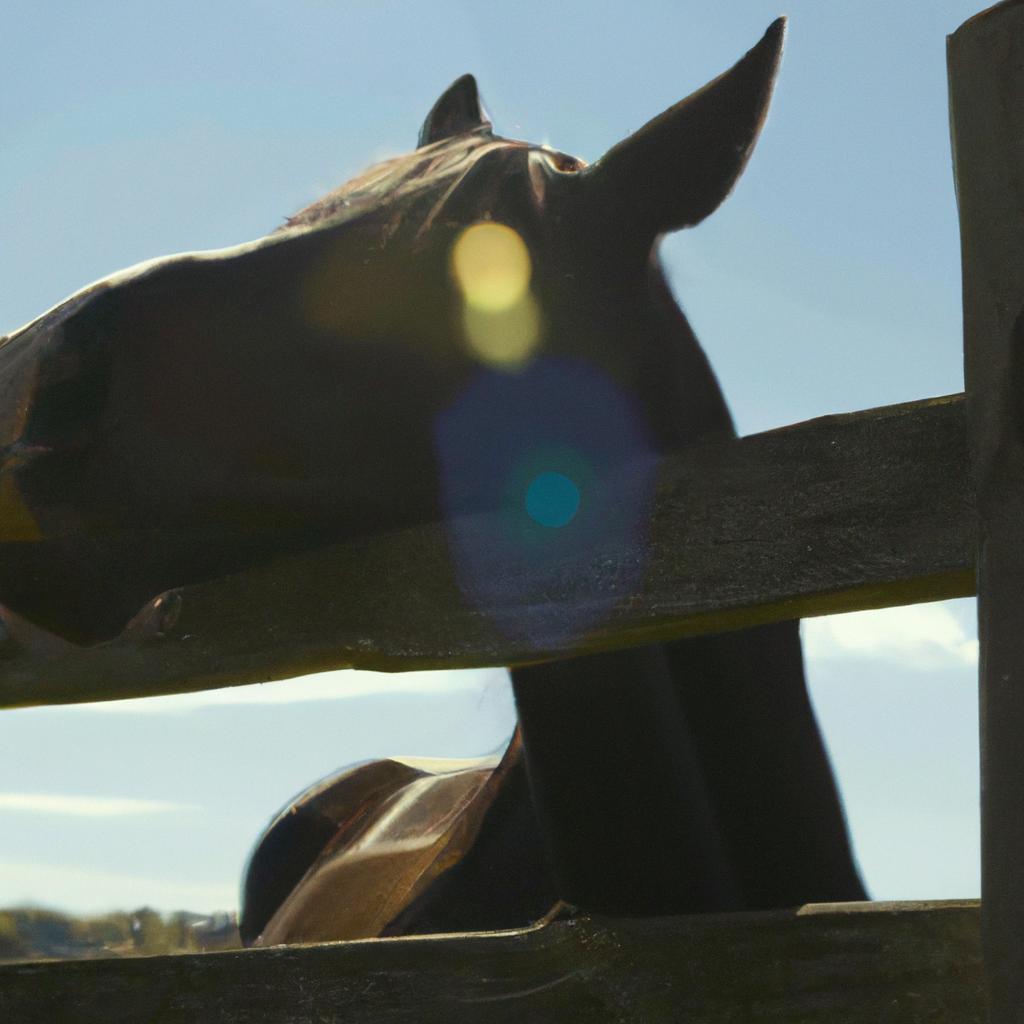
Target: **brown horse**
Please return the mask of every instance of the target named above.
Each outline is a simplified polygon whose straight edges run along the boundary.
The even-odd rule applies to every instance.
[[[512,679],[520,725],[502,761],[443,765],[387,760],[358,767],[314,786],[283,811],[257,844],[246,872],[243,939],[266,943],[512,927],[543,917],[560,898],[603,914],[641,915],[756,909],[867,898],[852,859],[840,803],[806,691],[796,622],[514,669]],[[665,281],[653,250],[659,233],[699,222],[727,195],[747,160],[764,117],[781,49],[783,24],[776,22],[759,45],[726,75],[666,112],[589,168],[569,156],[502,140],[476,182],[463,181],[444,198],[441,216],[462,228],[484,215],[516,228],[543,272],[533,278],[549,351],[587,360],[587,367],[532,364],[471,385],[433,431],[441,464],[442,502],[450,521],[487,504],[534,445],[560,449],[537,468],[578,480],[581,462],[596,477],[615,482],[613,510],[601,509],[600,487],[577,489],[580,505],[591,501],[590,535],[643,549],[634,521],[643,517],[644,475],[615,472],[712,435],[731,435],[732,423],[710,368]],[[453,524],[452,545],[464,591],[500,614],[500,626],[513,634],[565,639],[630,590],[628,578],[574,617],[537,622],[518,618],[493,594],[522,560],[587,558],[590,538],[541,537],[539,556],[526,534],[466,536]],[[426,153],[495,143],[468,75],[444,93],[422,127],[420,151],[390,167],[410,167]],[[299,217],[317,218],[338,203],[330,196]]]
[[[710,367],[664,279],[655,250],[660,234],[700,222],[726,197],[747,162],[767,110],[784,38],[781,19],[732,70],[653,120],[590,166],[562,152],[496,137],[482,114],[473,77],[460,78],[430,111],[415,152],[376,167],[312,205],[267,238],[232,249],[153,260],[91,286],[0,343],[0,602],[23,629],[84,646],[115,638],[146,603],[167,591],[352,537],[441,520],[447,528],[452,568],[466,599],[499,630],[540,650],[569,649],[642,583],[649,495],[660,458],[703,439],[732,436],[732,421]],[[356,769],[301,797],[265,834],[249,863],[242,928],[248,942],[522,925],[561,899],[607,914],[663,914],[862,898],[830,769],[808,701],[795,622],[516,669],[512,677],[521,730],[501,763],[452,769],[387,762]]]

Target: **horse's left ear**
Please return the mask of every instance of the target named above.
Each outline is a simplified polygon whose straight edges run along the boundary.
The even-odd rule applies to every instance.
[[[481,105],[476,80],[472,74],[466,74],[455,81],[439,98],[428,115],[420,131],[418,142],[419,147],[474,130],[485,126],[490,127],[491,123],[484,115]]]
[[[613,217],[617,231],[653,238],[661,233],[697,224],[717,208],[733,188],[752,151],[767,112],[782,53],[786,24],[784,16],[773,23],[762,38],[733,68],[692,95],[673,106],[616,146],[580,175],[580,192],[592,217]]]

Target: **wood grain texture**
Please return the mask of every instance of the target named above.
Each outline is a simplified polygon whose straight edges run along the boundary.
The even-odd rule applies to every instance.
[[[278,560],[261,568],[167,594],[142,612],[119,639],[92,647],[30,650],[12,637],[0,651],[0,706],[77,702],[186,691],[274,679],[347,666],[390,671],[517,664],[806,616],[974,594],[975,518],[962,397],[954,396],[821,419],[680,454],[664,462],[647,533],[645,578],[639,588],[575,645],[546,649],[504,637],[483,609],[468,605],[457,585],[442,524],[434,524]],[[592,565],[593,579],[614,579],[634,554],[609,551]],[[537,601],[574,601],[575,577],[568,571]]]
[[[631,920],[565,919],[517,932],[391,939],[149,958],[14,964],[0,967],[0,1018],[21,1024],[162,1024],[218,1022],[273,1024],[399,1024],[602,1022],[769,1022],[839,1024],[856,1022],[976,1024],[984,1019],[976,901],[942,903],[810,905],[795,911]]]
[[[1024,619],[1020,597],[1024,587],[1024,447],[1022,405],[1024,393],[1024,151],[1024,5],[1018,1],[998,5],[966,22],[949,40],[948,54],[953,148],[961,231],[964,322],[965,382],[978,493],[978,564],[982,813],[982,933],[994,1024],[1016,1024],[1024,1018],[1024,767]]]

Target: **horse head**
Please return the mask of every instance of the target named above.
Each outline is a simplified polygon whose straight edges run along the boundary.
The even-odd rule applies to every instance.
[[[266,238],[230,249],[155,259],[91,285],[0,343],[0,603],[23,618],[74,643],[89,644],[115,637],[138,610],[162,592],[347,537],[443,518],[452,524],[452,550],[464,590],[508,631],[538,636],[538,627],[498,608],[491,583],[515,562],[559,560],[574,573],[602,543],[639,544],[652,464],[663,453],[707,434],[731,432],[729,415],[710,369],[664,279],[655,254],[659,235],[701,221],[728,195],[751,153],[767,109],[785,32],[781,18],[733,69],[654,119],[590,165],[557,150],[494,136],[470,75],[457,80],[430,111],[414,152],[376,166],[308,207]],[[510,509],[498,536],[474,534],[472,515]],[[551,635],[574,636],[608,605],[606,599],[581,618],[549,627]],[[618,601],[637,581],[631,577],[608,591]]]

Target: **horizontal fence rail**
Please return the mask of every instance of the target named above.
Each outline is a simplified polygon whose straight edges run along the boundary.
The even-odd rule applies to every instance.
[[[287,557],[253,570],[167,593],[149,605],[117,639],[88,648],[14,631],[0,647],[0,706],[80,702],[179,692],[292,677],[303,673],[347,667],[392,670],[510,665],[809,616],[975,594],[976,513],[962,394],[818,419],[676,454],[662,464],[646,539],[646,567],[641,585],[582,638],[562,647],[540,647],[503,636],[484,612],[468,603],[457,585],[443,524],[435,523]],[[591,566],[596,577],[618,578],[635,552],[608,551]],[[571,601],[578,563],[567,567],[554,600]]]
[[[589,1024],[684,1020],[693,1024],[799,1021],[808,1024],[941,1021],[945,1024],[978,1024],[986,1015],[976,900],[939,903],[809,905],[799,910],[636,920],[566,919],[515,932],[392,939],[134,959],[14,964],[0,967],[0,1019],[21,1024],[213,1024],[313,1024],[450,1024],[454,1021],[507,1024],[585,1021]]]

